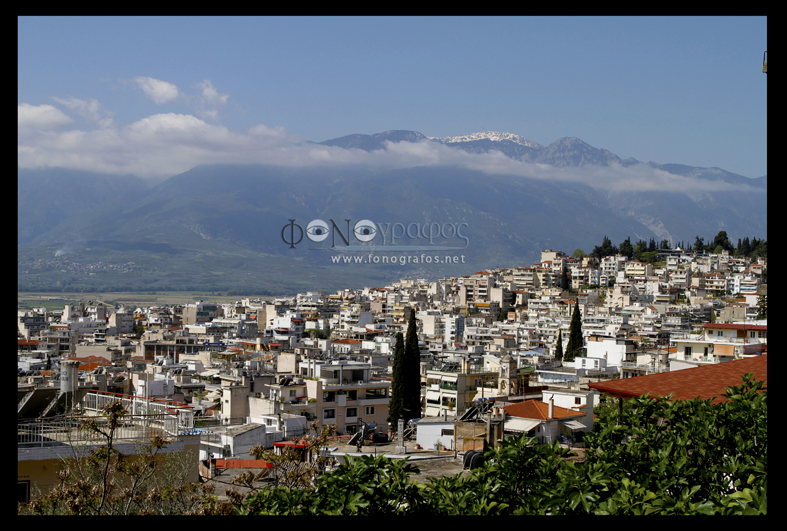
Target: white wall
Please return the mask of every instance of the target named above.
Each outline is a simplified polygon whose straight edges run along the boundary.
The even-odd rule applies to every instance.
[[[437,423],[418,424],[417,431],[416,442],[424,448],[432,449],[435,443],[441,443],[445,449],[453,449],[454,439],[454,435],[441,435],[442,430],[453,430],[454,426],[453,422],[441,422]]]

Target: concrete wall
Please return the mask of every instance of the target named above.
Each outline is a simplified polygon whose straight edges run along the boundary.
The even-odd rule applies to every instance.
[[[18,484],[23,484],[19,489],[24,489],[24,484],[29,484],[31,495],[35,495],[36,489],[40,489],[41,493],[46,493],[59,483],[56,473],[63,468],[64,462],[74,459],[77,455],[72,447],[68,446],[59,447],[18,447],[18,460],[17,464],[18,476]],[[199,436],[188,436],[171,442],[159,453],[165,456],[179,450],[183,451],[183,457],[188,468],[186,479],[188,483],[198,481]],[[118,450],[132,459],[136,458],[137,446],[131,443],[113,445]]]

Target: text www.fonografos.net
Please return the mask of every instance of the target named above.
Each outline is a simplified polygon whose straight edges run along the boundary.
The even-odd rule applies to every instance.
[[[368,254],[370,255],[334,255],[330,257],[333,264],[396,264],[400,265],[411,264],[456,264],[465,263],[465,255],[444,256],[423,254],[419,255],[403,255],[393,256]]]

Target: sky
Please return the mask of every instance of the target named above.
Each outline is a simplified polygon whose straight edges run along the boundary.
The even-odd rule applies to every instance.
[[[471,156],[440,146],[389,146],[385,151],[369,154],[310,144],[356,133],[371,134],[398,129],[417,131],[427,136],[456,136],[485,130],[515,133],[546,146],[563,137],[575,137],[626,159],[719,168],[751,178],[767,175],[767,75],[762,73],[762,59],[767,46],[767,17],[59,17],[19,17],[18,22],[18,164],[19,168],[64,167],[107,173],[157,177],[173,175],[204,163],[338,164],[359,163],[389,167],[450,162],[526,174],[540,169],[490,156]],[[557,171],[540,168],[551,179]],[[615,183],[628,180],[622,171]]]

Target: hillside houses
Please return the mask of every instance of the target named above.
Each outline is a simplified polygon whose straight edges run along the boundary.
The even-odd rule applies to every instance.
[[[268,300],[247,298],[224,304],[210,302],[146,308],[111,308],[100,303],[64,304],[63,310],[27,309],[17,311],[19,415],[41,415],[61,389],[63,371],[74,364],[78,389],[85,396],[123,397],[133,401],[156,401],[188,412],[190,428],[198,429],[200,456],[243,457],[253,442],[269,445],[333,424],[340,436],[350,436],[366,424],[388,433],[387,415],[392,383],[392,359],[396,332],[405,333],[410,313],[415,312],[421,353],[422,417],[460,417],[472,411],[479,400],[497,400],[506,407],[497,411],[514,432],[538,430],[547,440],[591,428],[594,400],[587,387],[590,382],[673,371],[767,354],[767,320],[756,320],[758,297],[767,263],[730,257],[669,253],[662,266],[629,260],[620,254],[599,260],[573,259],[558,251],[546,250],[537,264],[485,270],[436,280],[406,279],[383,286],[348,288],[335,293],[310,292]],[[567,347],[572,311],[579,305],[585,350],[572,362],[554,358],[559,336]],[[37,410],[29,399],[38,388],[49,395]]]

